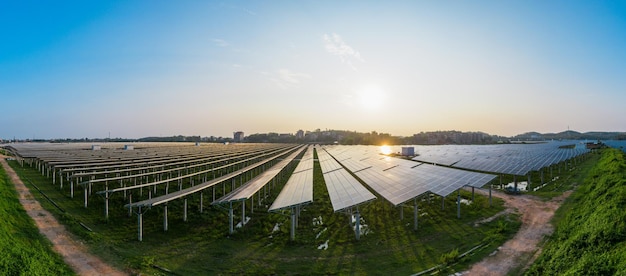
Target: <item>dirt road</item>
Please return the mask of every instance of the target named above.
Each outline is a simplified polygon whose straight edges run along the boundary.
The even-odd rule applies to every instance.
[[[53,245],[53,249],[61,255],[66,263],[79,275],[128,275],[105,263],[101,260],[88,252],[87,248],[68,232],[63,225],[58,222],[55,217],[41,206],[38,201],[34,199],[28,188],[24,185],[15,172],[6,162],[6,156],[0,155],[0,162],[7,173],[10,179],[14,184],[18,194],[20,202],[28,214],[35,222],[41,233],[49,239]]]
[[[505,201],[506,211],[511,213],[515,212],[521,215],[522,224],[520,229],[516,235],[501,246],[495,255],[487,257],[480,262],[475,264],[467,271],[462,273],[465,275],[505,275],[513,269],[521,266],[527,268],[533,262],[540,252],[539,244],[545,236],[551,234],[554,230],[550,222],[556,210],[571,193],[570,191],[549,201],[542,201],[535,197],[528,195],[509,195],[494,191],[493,196],[501,198]],[[531,254],[533,258],[528,258]]]

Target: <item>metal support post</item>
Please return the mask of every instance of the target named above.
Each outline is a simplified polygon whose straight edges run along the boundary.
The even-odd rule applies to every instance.
[[[108,191],[105,191],[105,219],[108,220],[109,218],[109,195]]]
[[[86,184],[84,187],[84,208],[87,208],[88,204],[88,189]]]
[[[138,214],[137,212],[138,218],[138,240],[141,241],[142,241],[142,229],[143,231],[142,222],[142,208],[140,205],[138,208]]]
[[[188,200],[186,197],[184,200],[184,206],[183,221],[185,221],[186,223],[187,219],[187,212]]]
[[[129,193],[129,205],[133,204],[132,203],[132,193]],[[131,217],[132,215],[132,207],[129,207],[129,210],[128,217]]]
[[[168,231],[168,205],[166,204],[164,204],[164,214],[163,223],[164,231]]]
[[[471,189],[472,187],[472,203],[475,199],[475,187],[472,186]]]
[[[200,192],[200,201],[199,212],[202,213],[203,213],[203,192]]]
[[[491,208],[492,204],[492,186],[490,183],[489,188],[489,205]]]

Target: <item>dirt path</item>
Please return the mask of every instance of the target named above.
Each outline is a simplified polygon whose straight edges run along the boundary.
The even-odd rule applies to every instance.
[[[10,179],[14,184],[18,194],[20,202],[28,214],[35,222],[41,233],[49,239],[53,245],[53,249],[61,255],[66,263],[79,275],[126,275],[126,274],[112,267],[93,255],[89,253],[86,247],[69,233],[56,219],[35,200],[29,190],[19,178],[13,169],[9,166],[5,160],[6,156],[0,155],[0,161]]]
[[[515,196],[493,191],[493,196],[501,198],[505,200],[506,212],[516,212],[521,214],[522,225],[517,234],[511,239],[506,242],[500,247],[495,255],[490,256],[475,264],[467,271],[462,273],[465,275],[505,275],[513,269],[521,266],[527,268],[539,255],[541,248],[537,247],[545,236],[551,234],[554,229],[550,222],[556,210],[571,193],[571,190],[549,201],[542,201],[535,197],[528,195],[521,195]],[[521,257],[533,255],[530,259]]]

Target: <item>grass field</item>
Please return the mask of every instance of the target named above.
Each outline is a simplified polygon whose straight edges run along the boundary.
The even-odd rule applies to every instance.
[[[623,210],[626,206],[626,157],[624,153],[616,149],[608,149],[603,151],[600,159],[583,178],[581,184],[574,193],[557,212],[555,218],[556,230],[546,244],[542,254],[528,272],[529,275],[626,275],[626,214]]]
[[[315,163],[314,202],[302,210],[295,241],[289,241],[289,218],[281,214],[268,213],[266,208],[258,208],[251,214],[248,208],[247,215],[251,217],[250,223],[232,235],[228,235],[228,219],[226,210],[205,205],[203,214],[198,212],[199,200],[197,196],[189,198],[189,213],[187,222],[182,221],[182,203],[174,202],[169,204],[169,231],[163,232],[163,207],[155,207],[144,214],[144,242],[137,241],[137,216],[128,217],[128,211],[121,206],[126,203],[121,194],[114,194],[111,201],[110,220],[104,219],[104,200],[95,194],[90,197],[90,208],[84,209],[82,199],[82,191],[78,191],[74,199],[69,198],[67,187],[62,190],[34,169],[10,162],[31,190],[34,184],[63,210],[58,209],[33,189],[43,206],[51,211],[76,234],[84,239],[94,253],[118,267],[131,269],[142,274],[171,274],[157,268],[165,268],[178,275],[222,274],[413,274],[444,263],[453,265],[439,268],[447,273],[461,269],[487,255],[516,232],[520,225],[517,216],[505,216],[478,227],[473,226],[475,221],[494,215],[503,209],[503,201],[494,198],[492,207],[488,206],[488,198],[477,195],[471,205],[462,204],[461,219],[456,218],[456,193],[445,199],[445,209],[441,210],[441,197],[420,199],[419,231],[413,231],[413,206],[404,206],[404,218],[400,220],[400,211],[380,198],[359,208],[369,232],[356,242],[347,214],[333,213],[319,165]],[[459,260],[456,256],[479,245],[480,249]],[[314,218],[322,217],[322,225],[313,225]],[[462,198],[471,199],[471,193],[462,190]],[[278,192],[274,192],[265,204],[269,205]],[[325,250],[317,248],[327,241],[329,247]],[[277,224],[283,224],[278,232],[272,231]],[[90,228],[92,232],[81,226],[80,222]],[[218,188],[218,197],[222,191]]]
[[[62,258],[51,249],[51,243],[44,237],[39,232],[33,221],[24,210],[17,198],[17,194],[4,169],[0,165],[0,218],[2,218],[2,223],[0,223],[0,249],[0,274],[5,275],[73,275],[72,270],[63,262]]]

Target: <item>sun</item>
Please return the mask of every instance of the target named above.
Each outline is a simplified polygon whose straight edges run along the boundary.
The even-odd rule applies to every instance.
[[[362,88],[358,95],[359,103],[361,107],[365,109],[370,111],[379,109],[383,107],[385,99],[385,95],[382,89],[378,87],[374,86],[369,86]]]
[[[391,147],[387,145],[382,145],[384,146],[380,146],[380,150],[381,154],[386,155],[388,155],[392,153],[392,149]]]

